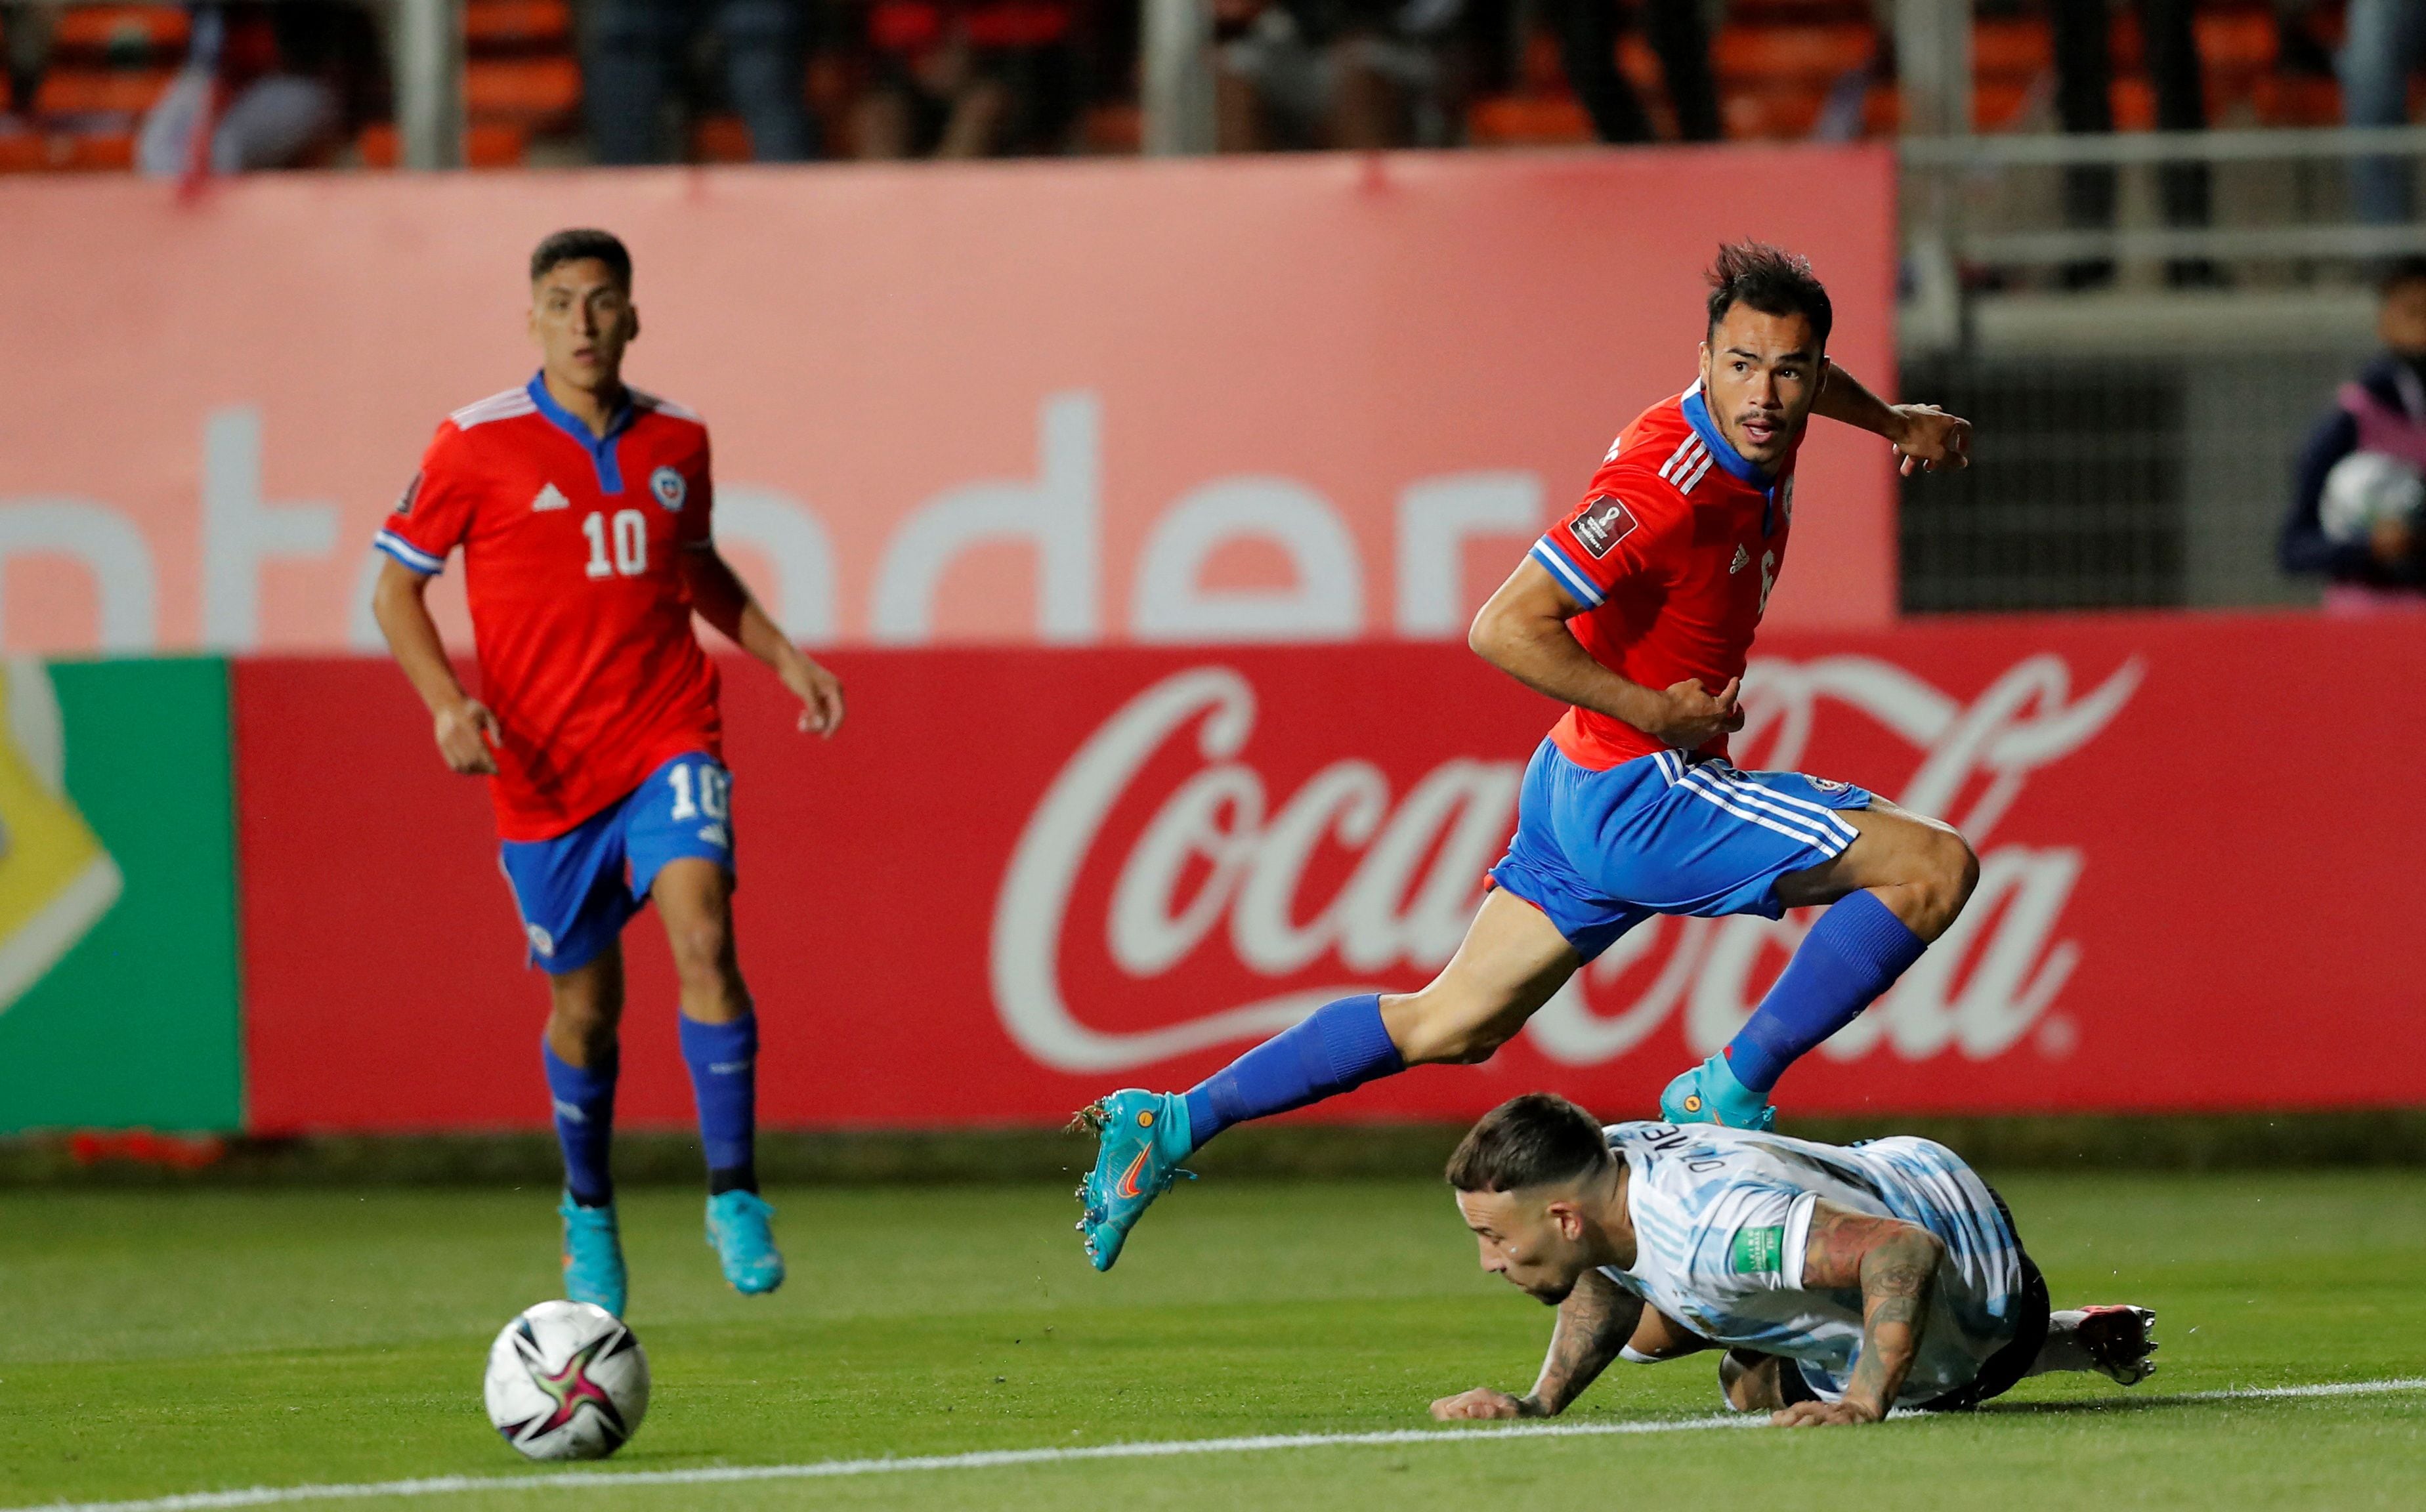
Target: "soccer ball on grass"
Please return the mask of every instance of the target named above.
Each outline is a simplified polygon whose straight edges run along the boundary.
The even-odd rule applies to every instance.
[[[601,1458],[610,1455],[638,1430],[646,1410],[651,1381],[646,1358],[635,1335],[614,1315],[591,1304],[555,1299],[530,1307],[506,1327],[491,1346],[483,1391],[490,1420],[508,1443],[527,1458],[543,1461]]]

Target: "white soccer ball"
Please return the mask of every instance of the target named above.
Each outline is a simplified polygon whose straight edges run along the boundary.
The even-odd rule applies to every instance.
[[[484,1395],[490,1420],[508,1443],[530,1460],[599,1459],[614,1453],[639,1426],[648,1405],[650,1368],[636,1336],[614,1315],[592,1304],[553,1299],[529,1308],[506,1327],[493,1344],[487,1363]]]
[[[2415,518],[2426,502],[2426,481],[2416,468],[2401,458],[2383,453],[2356,451],[2339,460],[2327,475],[2320,505],[2321,525],[2328,539],[2341,543],[2367,539],[2380,523]]]

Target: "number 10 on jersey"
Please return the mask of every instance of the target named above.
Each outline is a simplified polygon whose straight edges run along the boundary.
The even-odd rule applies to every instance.
[[[585,516],[582,527],[589,542],[590,552],[586,571],[588,577],[594,580],[616,575],[638,576],[647,571],[647,522],[639,509],[617,510],[609,526],[608,517],[596,511]],[[611,561],[609,555],[610,534],[612,548]]]

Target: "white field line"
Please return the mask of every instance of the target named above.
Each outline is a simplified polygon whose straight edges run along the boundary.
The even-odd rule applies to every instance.
[[[254,1488],[137,1500],[0,1508],[0,1512],[199,1512],[326,1501],[425,1497],[484,1491],[589,1490],[832,1478],[919,1472],[988,1469],[1092,1461],[1344,1447],[1472,1444],[1524,1439],[1632,1436],[1767,1426],[1761,1418],[1727,1416],[1668,1421],[1582,1424],[1531,1424],[1492,1428],[1258,1436],[824,1461],[782,1465],[714,1467],[651,1472],[582,1471],[512,1476],[450,1476],[385,1482]],[[2216,1391],[2149,1398],[2150,1405],[2320,1398],[2426,1391],[2426,1377]]]

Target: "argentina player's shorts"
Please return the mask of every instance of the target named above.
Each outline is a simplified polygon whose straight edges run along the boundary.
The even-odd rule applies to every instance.
[[[1869,808],[1873,795],[1859,787],[1789,772],[1743,772],[1723,760],[1665,750],[1598,770],[1579,765],[1545,738],[1528,764],[1520,797],[1517,831],[1490,877],[1495,884],[1541,909],[1588,961],[1638,924],[1655,914],[1780,916],[1775,886],[1783,876],[1833,860],[1857,834],[1839,811]]]
[[[531,963],[554,974],[574,971],[597,957],[641,908],[659,871],[675,859],[695,858],[714,861],[731,875],[734,869],[734,841],[730,810],[731,777],[720,762],[696,751],[668,760],[633,791],[563,834],[538,842],[505,842],[500,860],[525,926]]]

